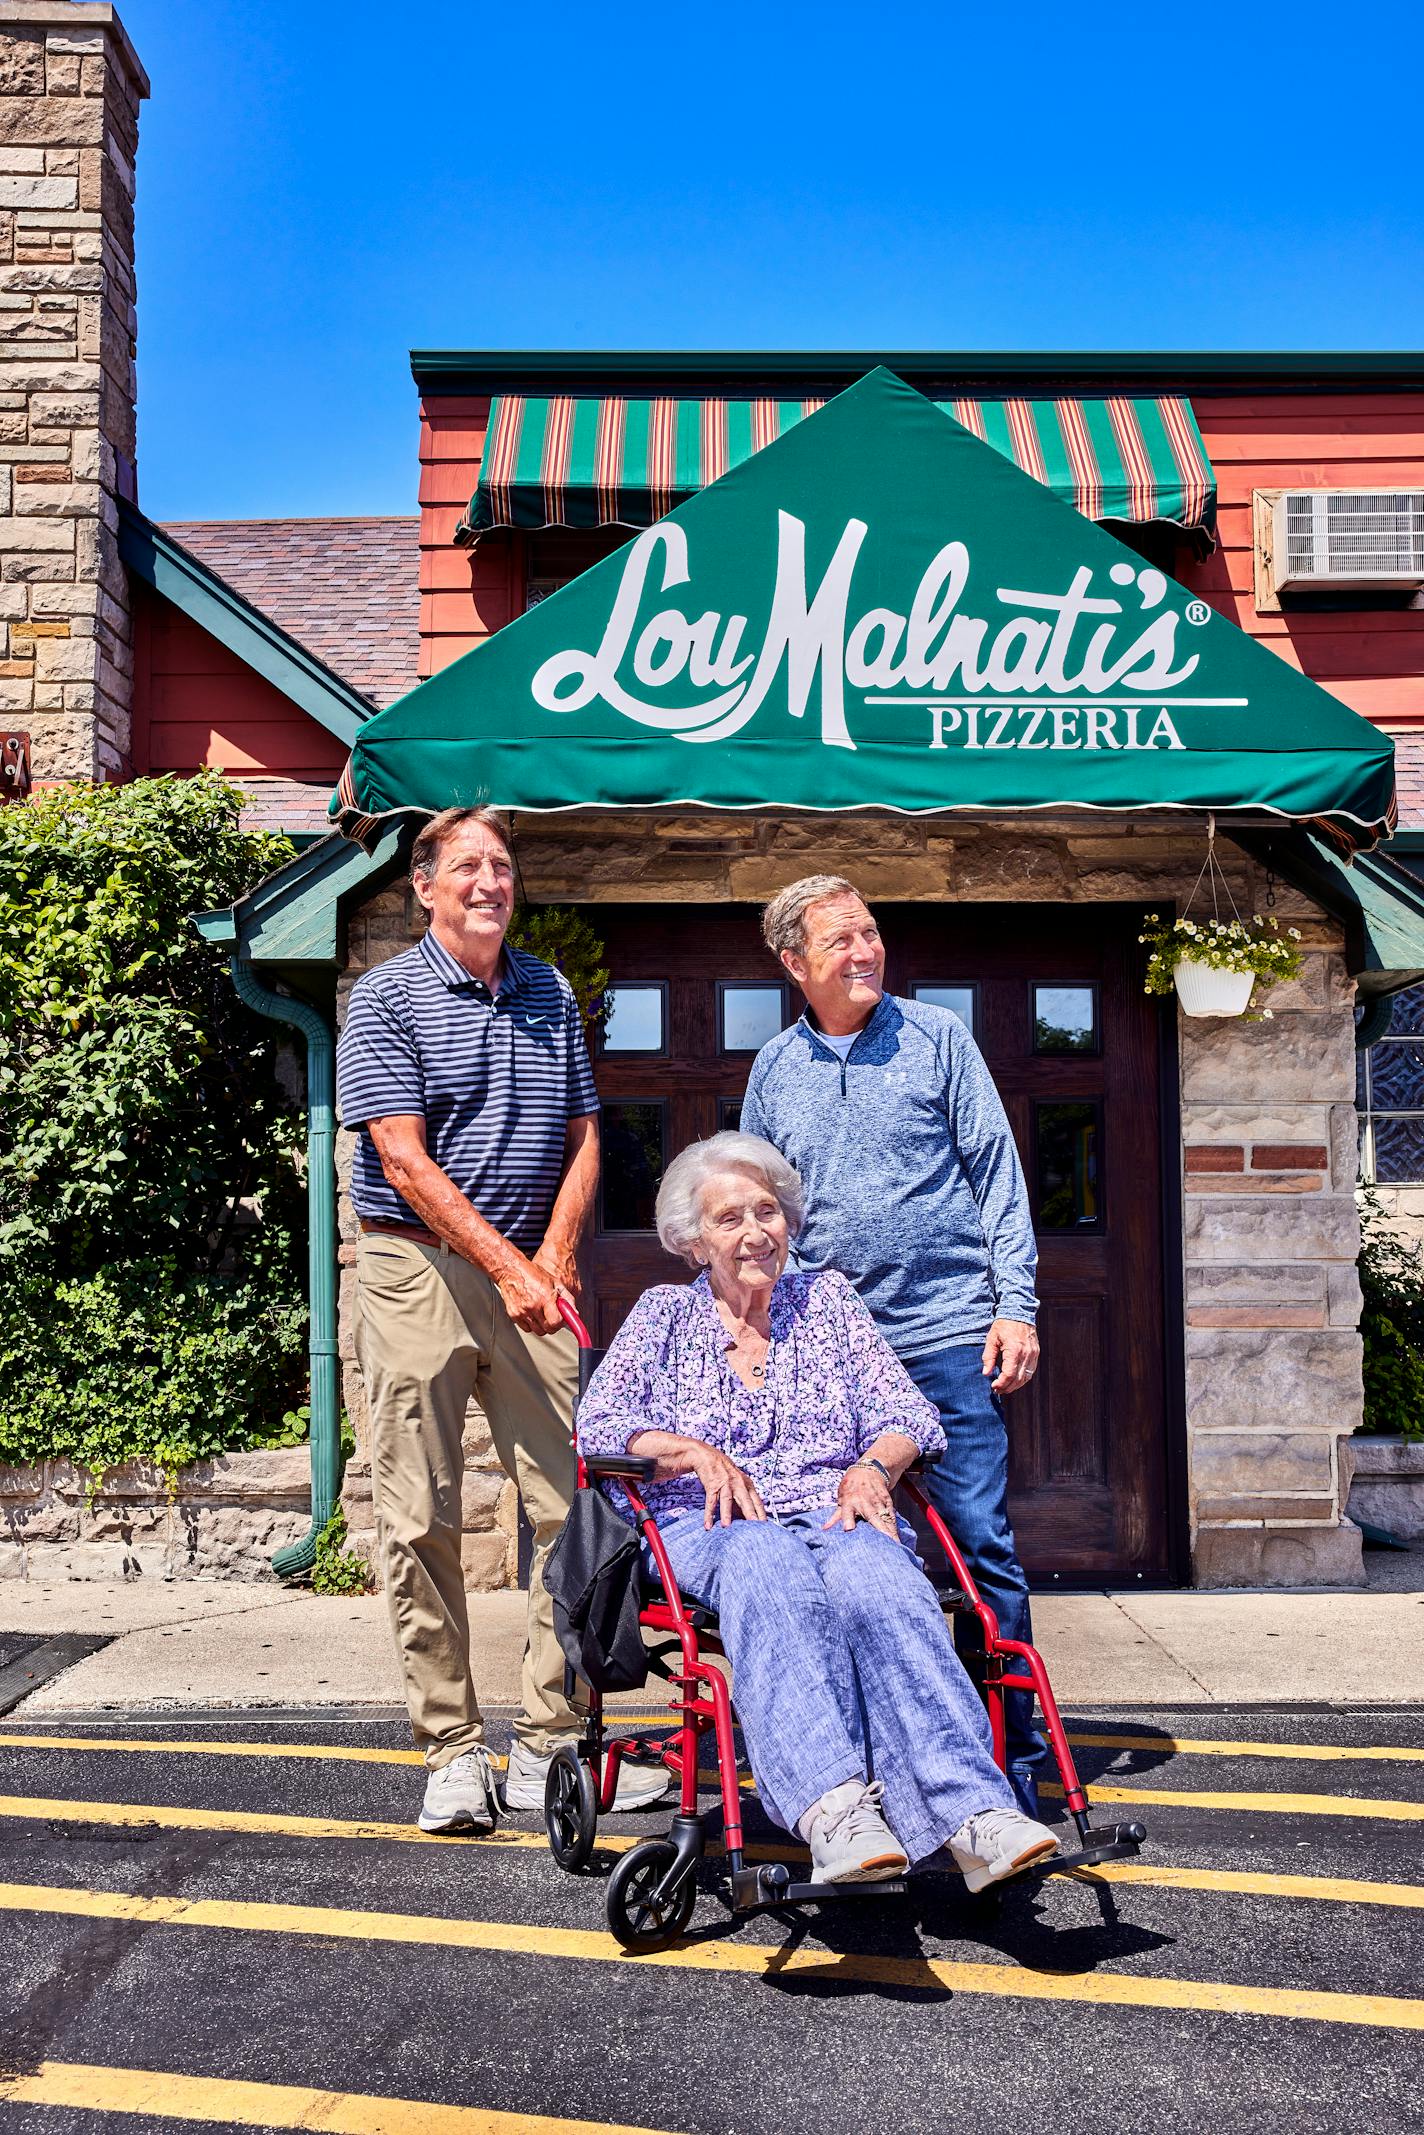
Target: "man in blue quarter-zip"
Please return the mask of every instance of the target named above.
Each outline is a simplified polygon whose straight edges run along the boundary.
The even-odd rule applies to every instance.
[[[885,950],[873,917],[854,884],[822,874],[784,888],[764,911],[763,937],[807,999],[802,1019],[762,1048],[753,1064],[741,1116],[742,1131],[767,1138],[800,1171],[808,1212],[795,1246],[802,1267],[837,1267],[850,1278],[914,1380],[938,1409],[949,1445],[926,1475],[926,1486],[1008,1638],[1031,1639],[1028,1593],[1007,1513],[1008,1451],[1002,1398],[1026,1385],[1037,1367],[1036,1248],[1025,1181],[1007,1118],[982,1057],[964,1024],[951,1011],[884,993]],[[1006,1697],[1009,1775],[1027,1814],[1037,1815],[1035,1771],[1044,1754],[1027,1694]]]

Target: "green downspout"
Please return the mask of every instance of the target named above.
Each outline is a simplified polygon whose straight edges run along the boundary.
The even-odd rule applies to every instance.
[[[279,1576],[290,1578],[313,1567],[318,1538],[336,1506],[340,1476],[338,1353],[336,1324],[335,1107],[335,1050],[333,1033],[325,1017],[310,1003],[272,991],[258,982],[251,965],[234,957],[229,968],[239,997],[256,1012],[297,1028],[306,1040],[308,1219],[309,1243],[309,1324],[311,1524],[306,1535],[275,1553],[271,1561]]]

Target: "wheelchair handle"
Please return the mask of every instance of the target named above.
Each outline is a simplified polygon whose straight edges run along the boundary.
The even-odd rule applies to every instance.
[[[561,1295],[557,1301],[557,1308],[562,1319],[574,1334],[579,1348],[584,1351],[593,1348],[592,1338],[585,1323],[573,1305]]]

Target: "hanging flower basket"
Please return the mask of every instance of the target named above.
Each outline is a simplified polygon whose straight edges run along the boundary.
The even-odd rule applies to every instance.
[[[1301,967],[1298,929],[1282,929],[1274,918],[1192,920],[1188,917],[1164,921],[1153,913],[1140,940],[1150,948],[1145,990],[1151,994],[1169,994],[1175,989],[1185,1013],[1192,1016],[1246,1016],[1269,1019],[1272,1011],[1258,1006],[1259,997],[1280,980],[1297,977]]]

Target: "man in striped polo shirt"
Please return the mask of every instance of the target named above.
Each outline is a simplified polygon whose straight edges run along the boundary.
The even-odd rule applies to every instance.
[[[369,1401],[374,1496],[383,1549],[385,1586],[413,1731],[430,1771],[419,1821],[424,1830],[492,1829],[499,1803],[471,1668],[462,1563],[463,1437],[469,1400],[479,1398],[501,1465],[516,1484],[533,1530],[528,1633],[505,1799],[511,1808],[541,1808],[549,1756],[580,1724],[563,1691],[564,1668],[541,1568],[576,1487],[571,1427],[578,1351],[558,1312],[559,1294],[578,1298],[577,1248],[592,1206],[599,1170],[597,1098],[578,1008],[562,973],[504,942],[513,909],[514,872],[505,820],[489,808],[446,809],[423,829],[412,850],[412,885],[431,922],[422,942],[363,976],[353,990],[338,1050],[338,1102],[345,1127],[358,1131],[351,1190],[359,1221],[357,1350]],[[628,1766],[616,1806],[636,1807],[666,1792],[666,1773]]]

